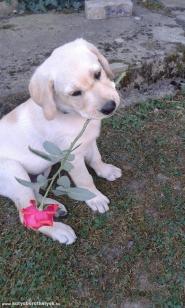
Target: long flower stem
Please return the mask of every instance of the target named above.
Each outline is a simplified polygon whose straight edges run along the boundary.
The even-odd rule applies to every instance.
[[[44,204],[44,202],[47,197],[49,192],[52,187],[54,182],[57,177],[61,172],[63,169],[65,164],[68,159],[68,158],[76,143],[80,138],[83,134],[87,127],[90,121],[90,119],[87,119],[81,131],[80,132],[71,144],[64,157],[61,162],[59,169],[56,172],[51,179],[51,181],[47,188],[47,189],[42,199],[41,203],[39,207],[40,210],[43,210]]]

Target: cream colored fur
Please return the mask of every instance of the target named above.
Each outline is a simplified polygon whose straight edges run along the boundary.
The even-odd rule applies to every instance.
[[[86,167],[86,163],[90,165],[98,175],[112,181],[121,176],[121,169],[102,162],[101,156],[97,147],[96,140],[100,133],[101,119],[105,117],[100,111],[104,104],[108,101],[112,100],[116,102],[117,107],[119,104],[119,97],[114,84],[108,77],[112,77],[112,72],[107,61],[95,46],[82,39],[78,39],[54,50],[50,57],[36,70],[30,82],[29,89],[31,98],[16,108],[7,115],[2,118],[0,122],[0,194],[9,198],[14,202],[20,214],[20,218],[22,222],[21,209],[28,206],[30,200],[35,199],[34,192],[29,188],[23,186],[16,181],[15,176],[26,180],[30,180],[29,175],[35,175],[46,172],[53,164],[35,155],[29,151],[28,146],[39,150],[43,150],[42,146],[43,142],[47,140],[56,144],[63,150],[68,148],[70,144],[81,130],[86,119],[91,118],[90,123],[80,140],[81,146],[75,150],[74,169],[69,173],[77,187],[84,187],[95,193],[96,197],[86,202],[89,207],[94,211],[104,213],[109,209],[108,205],[109,201],[95,186],[93,180]],[[77,237],[71,227],[61,223],[55,222],[52,227],[41,227],[39,231],[62,243],[69,244],[73,243]],[[101,76],[99,80],[95,79],[94,75],[101,70]],[[82,91],[81,95],[73,96],[74,91]]]

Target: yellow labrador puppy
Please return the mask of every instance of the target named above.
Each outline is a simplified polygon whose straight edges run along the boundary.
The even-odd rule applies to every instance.
[[[121,176],[121,170],[113,165],[107,164],[102,161],[101,156],[97,147],[96,140],[100,133],[101,119],[111,115],[115,111],[119,104],[120,100],[114,84],[110,79],[112,75],[108,62],[95,46],[82,39],[78,39],[54,50],[50,57],[42,64],[37,69],[30,80],[29,89],[31,98],[16,108],[0,120],[0,194],[9,198],[14,202],[20,214],[21,221],[22,220],[21,209],[28,206],[30,200],[35,199],[34,194],[31,188],[25,187],[18,183],[15,178],[16,177],[29,181],[29,174],[34,175],[42,173],[50,168],[52,163],[41,158],[29,151],[28,146],[39,150],[43,150],[42,145],[45,140],[51,141],[57,145],[63,150],[68,148],[70,144],[81,130],[86,119],[92,119],[89,125],[80,140],[81,146],[75,150],[75,159],[73,162],[74,168],[71,170],[70,175],[77,186],[86,188],[94,193],[96,196],[85,203],[94,211],[102,213],[108,211],[108,198],[101,193],[95,186],[93,180],[86,167],[86,163],[90,165],[98,175],[110,181],[113,181]],[[77,237],[71,227],[62,223],[54,222],[53,226],[42,226],[39,231],[62,243],[69,244],[73,243]]]

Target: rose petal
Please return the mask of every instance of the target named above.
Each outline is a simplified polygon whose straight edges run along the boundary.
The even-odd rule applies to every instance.
[[[53,204],[46,206],[48,207],[41,211],[36,207],[36,201],[31,199],[30,204],[27,208],[23,208],[22,210],[23,216],[23,222],[26,227],[33,229],[38,229],[42,226],[52,226],[53,224],[53,217],[57,210],[59,206],[57,204]]]

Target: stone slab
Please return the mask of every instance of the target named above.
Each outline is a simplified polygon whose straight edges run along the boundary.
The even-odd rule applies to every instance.
[[[181,21],[185,22],[185,11],[179,10],[180,9],[176,10],[173,10],[173,13],[179,21]]]
[[[13,11],[17,9],[18,5],[18,1],[16,0],[12,0],[10,4],[7,3],[3,1],[4,2],[0,2],[0,18],[9,16],[9,15],[13,13]]]
[[[133,4],[131,0],[86,0],[85,3],[85,11],[87,19],[103,19],[113,17],[128,16],[132,15]]]
[[[185,22],[185,14],[180,14],[175,17],[180,21],[181,21]]]
[[[177,43],[185,44],[185,32],[183,29],[176,27],[170,28],[166,26],[161,27],[160,26],[154,27],[153,31],[154,39],[166,42]]]

